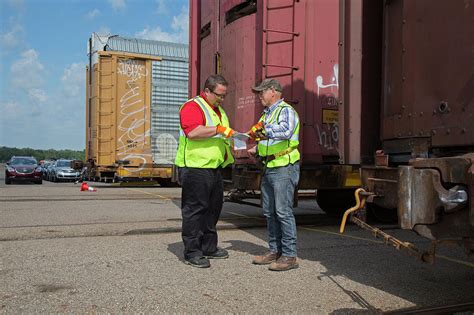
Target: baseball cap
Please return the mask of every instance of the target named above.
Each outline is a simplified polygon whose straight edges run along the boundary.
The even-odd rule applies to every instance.
[[[264,79],[259,85],[252,88],[253,91],[256,92],[260,92],[269,89],[273,88],[277,91],[282,92],[282,88],[279,82],[275,79]]]

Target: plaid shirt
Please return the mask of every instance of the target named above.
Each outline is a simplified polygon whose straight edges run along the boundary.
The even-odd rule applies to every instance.
[[[290,139],[293,134],[295,127],[298,123],[298,118],[295,111],[291,108],[286,107],[282,109],[278,118],[278,122],[275,124],[267,124],[267,121],[271,115],[277,108],[283,100],[282,98],[275,103],[268,107],[264,109],[265,119],[265,131],[267,136],[271,139],[286,140]]]

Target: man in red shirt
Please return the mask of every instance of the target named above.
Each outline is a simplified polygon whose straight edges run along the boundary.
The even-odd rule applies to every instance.
[[[178,167],[179,181],[182,187],[182,237],[184,245],[184,257],[185,263],[195,267],[204,268],[210,267],[209,259],[221,259],[228,258],[228,252],[224,249],[217,247],[218,240],[216,226],[222,209],[223,199],[223,181],[220,169],[234,162],[233,161],[228,138],[235,132],[229,127],[229,121],[221,105],[227,93],[227,82],[221,75],[212,75],[206,80],[204,88],[200,95],[186,102],[180,109],[180,120],[181,126],[179,146],[175,163]]]

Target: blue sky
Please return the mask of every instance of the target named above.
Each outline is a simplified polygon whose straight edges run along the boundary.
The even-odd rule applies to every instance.
[[[42,149],[66,149],[83,150],[85,145],[85,69],[87,62],[87,42],[92,33],[177,42],[188,43],[188,0],[0,0],[0,146]]]

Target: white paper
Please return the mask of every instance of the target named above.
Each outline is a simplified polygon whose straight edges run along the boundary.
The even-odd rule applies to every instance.
[[[249,135],[245,133],[235,132],[234,132],[232,136],[232,138],[237,139],[241,141],[247,141],[250,137]]]
[[[247,142],[250,138],[251,137],[247,134],[238,132],[235,132],[232,136],[234,150],[246,150],[247,148]]]

